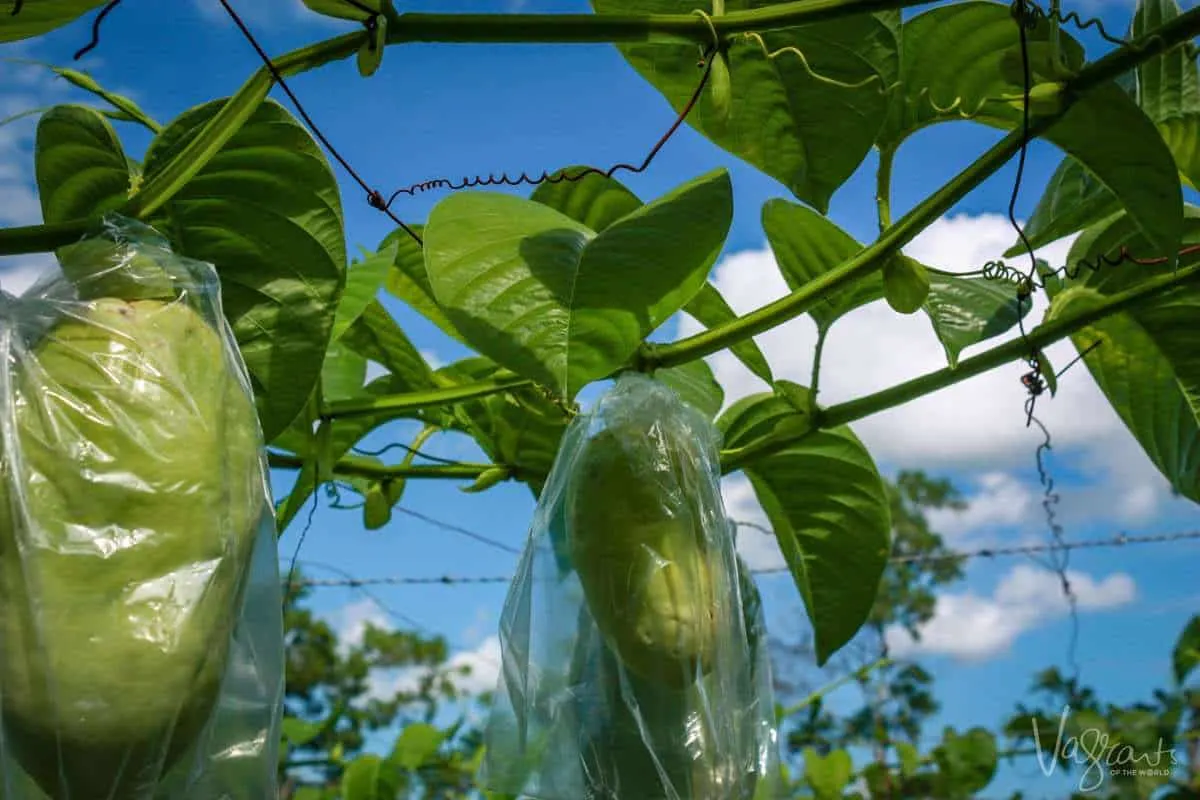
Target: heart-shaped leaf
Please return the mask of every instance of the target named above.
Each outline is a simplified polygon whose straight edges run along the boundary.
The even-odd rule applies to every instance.
[[[1200,188],[1200,77],[1194,53],[1188,47],[1178,47],[1142,62],[1136,70],[1138,103],[1149,118],[1155,122],[1173,155],[1180,171],[1194,188]],[[1139,0],[1131,27],[1131,36],[1142,36],[1175,19],[1182,12],[1175,0]]]
[[[865,14],[779,30],[731,37],[726,53],[730,84],[730,100],[727,111],[705,91],[689,114],[686,122],[719,146],[784,184],[795,196],[824,213],[834,192],[854,173],[872,147],[887,110],[886,88],[895,77],[898,63],[894,30],[882,16]],[[661,92],[675,110],[680,112],[695,93],[700,76],[695,45],[655,41],[617,45],[619,50],[639,74]],[[599,14],[690,13],[696,5],[685,0],[593,0],[592,6]],[[726,0],[726,12],[767,7],[776,3],[750,0]]]
[[[397,228],[380,243],[380,251],[394,247],[396,251],[392,269],[387,276],[385,287],[390,294],[400,299],[431,322],[444,333],[462,344],[466,342],[438,305],[429,282],[422,245],[401,228]],[[419,236],[423,235],[423,226],[409,224],[408,228]]]
[[[319,146],[302,125],[279,104],[269,100],[259,105],[244,126],[150,222],[171,237],[178,253],[214,264],[222,283],[222,304],[252,378],[264,433],[268,442],[285,429],[307,403],[321,370],[347,268],[342,211],[337,181]],[[223,106],[225,101],[217,100],[187,111],[164,128],[147,151],[144,172],[150,182]]]
[[[762,210],[762,223],[782,274],[790,289],[794,291],[832,270],[859,252],[863,248],[854,238],[823,216],[803,206],[780,199],[767,201]],[[820,329],[828,329],[838,318],[855,309],[884,297],[883,275],[876,272],[839,291],[826,293],[808,312]]]
[[[1080,353],[1094,346],[1082,360],[1118,414],[1154,464],[1179,494],[1200,503],[1200,423],[1196,414],[1200,406],[1200,354],[1194,345],[1191,322],[1200,310],[1200,289],[1189,283],[1127,311],[1111,315],[1070,336]],[[1046,319],[1069,318],[1092,308],[1107,296],[1133,287],[1143,280],[1168,273],[1172,267],[1127,263],[1094,271],[1084,270],[1060,287],[1050,282],[1046,288],[1052,299]],[[1123,245],[1138,255],[1155,253],[1124,212],[1086,231],[1072,246],[1071,263],[1084,259],[1093,262],[1102,255],[1114,256]],[[1200,210],[1188,207],[1187,243],[1200,241]]]
[[[542,183],[530,198],[555,209],[598,232],[641,207],[643,201],[616,179],[595,173],[588,173],[578,180]],[[733,321],[737,317],[714,285],[706,282],[683,308],[684,312],[706,327],[710,328]],[[745,364],[750,371],[769,384],[772,380],[771,371],[765,358],[752,338],[733,344],[730,351]],[[582,175],[584,168],[573,166],[561,171],[565,175]]]
[[[438,752],[445,739],[444,732],[429,724],[419,722],[407,724],[396,741],[390,759],[404,770],[417,770]]]
[[[531,199],[555,209],[596,232],[600,232],[619,220],[635,211],[643,205],[642,201],[630,190],[614,178],[588,171],[586,167],[574,165],[557,172],[569,179],[543,182],[531,195]]]
[[[1025,238],[1034,250],[1073,234],[1109,216],[1121,208],[1120,202],[1109,189],[1076,160],[1068,156],[1063,159],[1051,177],[1028,223],[1024,228]],[[1025,242],[1018,240],[1003,255],[1008,259],[1028,252]]]
[[[967,798],[974,797],[992,782],[998,763],[998,754],[994,736],[986,729],[975,727],[961,735],[949,728],[945,730],[942,743],[935,749],[933,754],[939,768],[936,782],[938,786],[936,796],[950,798]]]
[[[1002,98],[1022,95],[1024,87],[1021,67],[1019,33],[1007,5],[986,0],[967,1],[936,7],[915,15],[902,25],[899,83],[892,93],[888,117],[877,142],[881,150],[895,150],[908,136],[930,124],[974,118],[989,111],[1009,120],[1019,122],[1020,112],[1009,107]],[[1053,80],[1057,75],[1049,59],[1049,43],[1053,30],[1045,20],[1026,32],[1033,80]],[[1060,30],[1062,69],[1077,70],[1085,62],[1082,46]]]
[[[888,121],[879,139],[880,149],[894,149],[906,136],[930,123],[966,118],[1008,131],[1022,125],[1023,71],[1019,33],[1008,6],[988,0],[969,0],[925,11],[903,24],[900,89],[895,93]],[[1044,133],[1044,137],[1086,167],[1130,213],[1155,246],[1169,251],[1177,247],[1182,224],[1182,191],[1174,159],[1153,122],[1121,86],[1111,83],[1090,90]],[[1048,85],[1083,65],[1083,52],[1079,44],[1060,29],[1060,61],[1052,61],[1048,42],[1053,30],[1048,20],[1042,19],[1026,34],[1033,82]],[[1096,137],[1098,129],[1110,132]]]
[[[692,181],[615,222],[600,233],[540,203],[500,193],[458,192],[434,207],[425,230],[426,271],[439,306],[474,349],[510,369],[546,385],[568,399],[589,382],[607,376],[627,362],[644,338],[686,303],[699,290],[720,251],[731,222],[732,206],[729,173],[720,169]]]
[[[337,341],[364,312],[370,303],[374,301],[392,269],[397,255],[398,246],[393,244],[373,254],[367,255],[363,261],[352,264],[347,273],[346,282],[337,310],[331,334],[331,341]]]
[[[800,442],[743,468],[772,526],[814,628],[818,664],[823,664],[856,634],[870,614],[890,549],[891,513],[887,490],[868,451],[847,426],[811,433]],[[728,448],[737,448],[775,432],[808,424],[793,402],[776,395],[758,394],[737,401],[717,421]],[[805,394],[803,387],[794,386],[793,394]]]
[[[401,787],[400,775],[393,764],[373,754],[359,755],[346,769],[343,775],[341,785],[342,800],[395,800]]]
[[[364,357],[381,365],[393,375],[393,385],[398,383],[406,387],[401,391],[414,391],[435,388],[431,369],[394,319],[378,300],[371,299],[366,305],[362,312],[347,329],[340,339],[347,347]]]
[[[804,780],[812,789],[817,800],[841,800],[853,773],[853,764],[848,752],[840,749],[833,750],[823,757],[809,746],[804,751]]]
[[[69,24],[89,11],[104,4],[107,0],[24,0],[19,13],[14,15],[10,5],[0,11],[0,42],[10,42],[35,37]]]
[[[715,418],[724,403],[724,391],[715,378],[711,369],[705,361],[697,360],[679,366],[656,371],[654,377],[671,388],[682,400],[710,418]]]
[[[120,208],[128,198],[131,180],[129,163],[119,138],[109,121],[94,110],[78,105],[61,105],[50,109],[39,119],[35,143],[35,171],[43,219],[50,224],[92,216]]]
[[[458,404],[441,424],[472,436],[492,462],[516,468],[516,478],[528,485],[535,495],[539,495],[556,457],[569,420],[567,413],[537,388],[525,386],[487,397]],[[436,374],[439,383],[448,386],[467,384],[492,378],[500,366],[485,358],[471,357],[439,369]]]
[[[1021,303],[1019,316],[1015,285],[1009,282],[982,278],[964,278],[936,271],[931,274],[931,288],[924,306],[937,336],[943,347],[950,367],[955,367],[962,351],[966,348],[1005,333],[1018,323],[1019,318],[1028,314],[1032,304],[1025,302]]]
[[[683,311],[702,325],[710,329],[733,321],[738,318],[714,284],[706,282],[684,307]],[[757,344],[750,338],[732,345],[729,350],[755,375],[770,385],[774,380],[770,366]]]

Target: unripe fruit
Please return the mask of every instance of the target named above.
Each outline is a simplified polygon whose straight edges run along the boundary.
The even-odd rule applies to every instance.
[[[713,579],[704,537],[704,520],[694,492],[702,462],[695,443],[685,439],[683,428],[661,425],[649,430],[633,425],[617,425],[600,432],[584,444],[567,490],[568,548],[590,610],[602,635],[628,669],[649,682],[676,688],[687,687],[711,668],[715,635]]]
[[[5,740],[21,765],[56,800],[149,797],[158,778],[191,746],[207,722],[217,697],[253,542],[267,505],[260,436],[253,404],[225,350],[223,338],[194,309],[178,301],[96,299],[71,312],[10,364],[0,494],[0,672]]]

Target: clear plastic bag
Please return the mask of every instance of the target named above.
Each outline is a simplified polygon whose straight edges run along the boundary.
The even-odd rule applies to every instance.
[[[711,422],[654,379],[632,372],[621,376],[590,411],[570,424],[536,510],[523,556],[507,597],[500,625],[502,668],[487,727],[480,785],[498,796],[542,800],[752,800],[774,759],[775,732],[769,673],[755,667],[766,641],[751,650],[732,531],[724,512],[719,483],[719,433]],[[763,625],[759,610],[751,623]]]
[[[265,448],[247,371],[222,311],[220,285],[213,266],[179,257],[157,233],[142,224],[110,214],[98,234],[59,251],[61,269],[46,275],[19,298],[0,292],[0,347],[6,362],[0,377],[0,768],[0,795],[7,800],[264,800],[275,797],[283,681],[282,597]]]

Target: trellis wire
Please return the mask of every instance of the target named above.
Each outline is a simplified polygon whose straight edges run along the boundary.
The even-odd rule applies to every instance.
[[[940,554],[893,556],[888,559],[889,563],[930,563],[944,561],[1040,554],[1054,549],[1071,550],[1108,548],[1142,544],[1164,544],[1185,541],[1200,541],[1200,530],[1160,534],[1130,535],[1122,533],[1109,538],[1057,543],[987,548],[965,551],[951,551]],[[308,579],[297,581],[298,585],[322,587],[394,586],[413,585],[441,585],[445,586],[503,584],[508,583],[513,577],[498,575],[468,576],[447,576],[388,576],[376,578],[348,578],[340,580]],[[753,575],[772,575],[790,573],[790,568],[782,566],[749,570]],[[741,527],[747,527],[773,534],[770,529],[752,522],[736,522]]]

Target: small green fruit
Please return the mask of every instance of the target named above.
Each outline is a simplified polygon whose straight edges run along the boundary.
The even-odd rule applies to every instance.
[[[5,737],[21,765],[54,799],[149,798],[160,776],[191,746],[207,722],[217,698],[253,543],[267,503],[260,435],[254,408],[217,332],[191,307],[175,301],[95,299],[50,329],[25,357],[10,365],[11,388],[0,484],[0,669]]]
[[[704,541],[702,514],[694,504],[697,475],[699,453],[681,432],[666,424],[649,431],[633,425],[611,427],[595,435],[583,447],[567,490],[568,548],[590,610],[604,638],[628,669],[649,682],[679,688],[688,686],[711,668],[715,634],[713,578]]]

